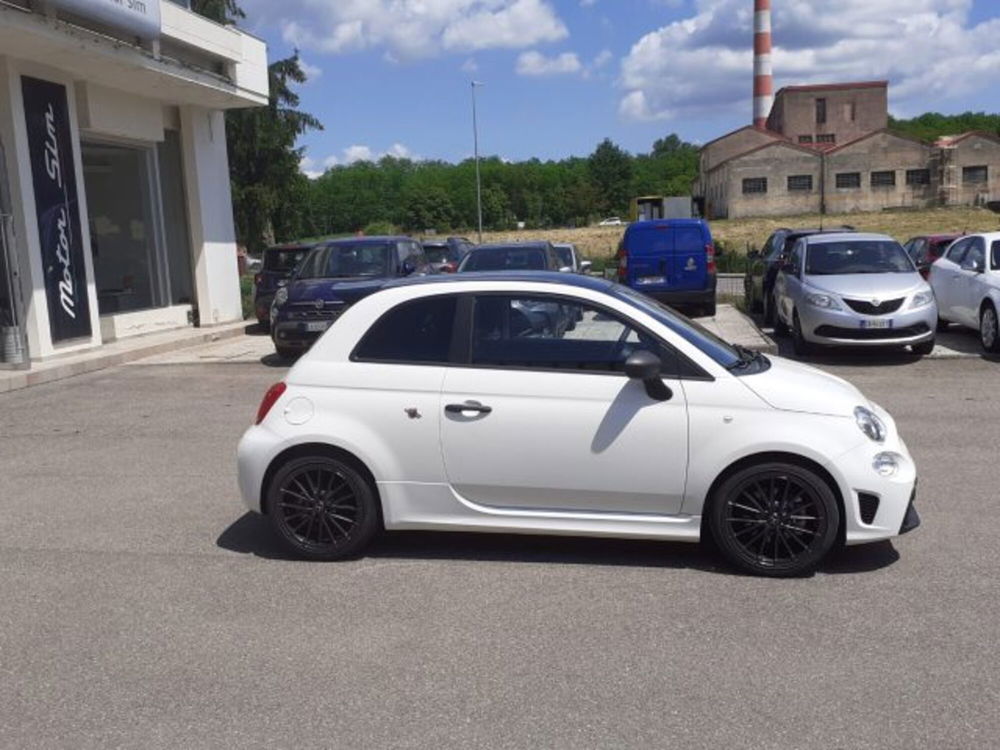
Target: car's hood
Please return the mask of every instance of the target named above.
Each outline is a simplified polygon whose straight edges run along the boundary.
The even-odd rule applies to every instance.
[[[823,291],[844,297],[868,300],[877,298],[881,301],[898,298],[914,292],[927,289],[927,284],[917,271],[904,273],[822,275],[805,276],[805,282],[811,290]]]
[[[838,416],[853,416],[854,409],[859,405],[870,406],[869,402],[857,388],[845,380],[810,366],[780,357],[768,355],[772,366],[762,373],[740,377],[740,381],[772,407],[783,410]]]
[[[297,279],[288,284],[289,302],[304,302],[319,299],[330,302],[337,301],[352,303],[378,290],[387,283],[388,279],[382,278],[334,279]]]

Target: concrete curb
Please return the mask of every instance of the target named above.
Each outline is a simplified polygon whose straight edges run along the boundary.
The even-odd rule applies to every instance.
[[[185,329],[172,336],[166,333],[113,342],[91,352],[69,355],[62,361],[57,359],[33,364],[33,369],[21,371],[0,371],[0,393],[15,391],[113,367],[150,356],[239,336],[252,324],[249,320],[201,329]]]
[[[747,321],[748,325],[753,327],[758,335],[763,341],[763,345],[752,347],[756,350],[766,354],[779,354],[779,348],[776,342],[761,329],[752,317],[743,312],[734,306],[735,312]]]

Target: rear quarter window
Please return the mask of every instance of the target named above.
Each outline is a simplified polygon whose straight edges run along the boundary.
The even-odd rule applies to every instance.
[[[370,327],[354,350],[351,359],[357,361],[419,364],[441,364],[449,361],[457,298],[453,295],[444,295],[403,302],[385,313]]]

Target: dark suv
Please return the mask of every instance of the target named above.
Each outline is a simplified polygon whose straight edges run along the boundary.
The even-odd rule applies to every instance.
[[[799,238],[824,233],[834,233],[855,232],[854,227],[846,226],[826,228],[803,228],[799,229],[783,228],[776,230],[769,238],[761,251],[749,251],[747,269],[744,280],[744,289],[746,309],[752,312],[762,312],[765,325],[773,325],[775,320],[773,288],[781,263]]]
[[[452,273],[456,272],[459,264],[464,257],[474,246],[472,242],[467,239],[459,237],[424,239],[423,248],[429,262],[438,273]]]
[[[254,300],[255,314],[259,323],[264,326],[268,325],[271,304],[280,282],[287,280],[294,272],[297,266],[312,248],[313,244],[287,244],[267,248],[263,254],[261,270],[254,276]]]
[[[271,312],[271,332],[277,353],[284,357],[292,357],[305,351],[351,304],[381,288],[389,279],[433,273],[419,242],[403,236],[359,237],[334,240],[315,246],[298,267],[294,275],[276,294]]]

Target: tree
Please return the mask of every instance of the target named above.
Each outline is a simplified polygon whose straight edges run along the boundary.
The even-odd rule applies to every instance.
[[[245,18],[245,14],[238,4],[236,0],[192,0],[191,9],[198,13],[219,23],[231,24],[241,19]]]
[[[606,212],[623,212],[630,201],[630,182],[632,174],[631,156],[606,137],[589,158],[588,163],[591,179],[598,192],[598,206]]]
[[[227,112],[226,124],[234,216],[238,241],[252,251],[260,249],[275,238],[290,239],[301,232],[304,212],[293,205],[304,187],[299,168],[303,149],[294,147],[299,136],[312,129],[322,129],[320,122],[313,116],[296,110],[300,99],[291,86],[306,81],[297,54],[269,65],[270,99],[267,107]]]
[[[414,190],[407,198],[405,204],[403,226],[409,229],[423,231],[428,229],[447,230],[452,226],[454,215],[454,210],[450,199],[446,191],[438,186]]]

